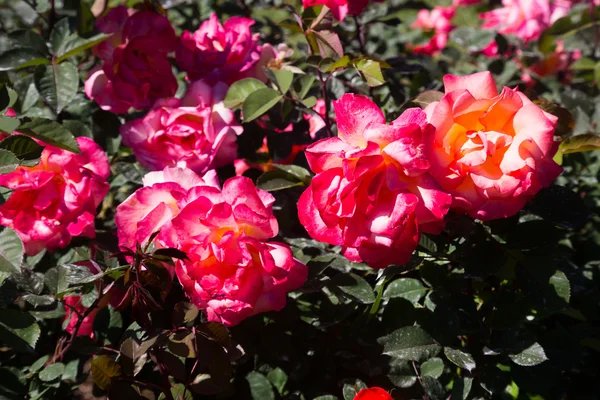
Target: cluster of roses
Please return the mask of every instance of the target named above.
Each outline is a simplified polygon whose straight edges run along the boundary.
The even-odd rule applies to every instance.
[[[120,248],[133,249],[153,238],[155,246],[179,248],[189,258],[177,261],[174,272],[189,298],[213,320],[232,326],[253,314],[283,308],[287,292],[299,288],[307,277],[307,267],[294,258],[287,244],[267,241],[278,234],[278,223],[272,212],[273,196],[256,188],[250,179],[238,176],[225,181],[221,190],[213,168],[233,162],[237,156],[235,138],[242,131],[233,114],[221,102],[229,84],[249,75],[264,80],[262,65],[281,58],[271,45],[258,46],[258,37],[249,31],[254,21],[233,16],[222,26],[214,15],[193,33],[186,32],[178,39],[167,19],[149,11],[134,12],[119,6],[97,21],[100,30],[113,35],[93,50],[104,63],[86,82],[86,93],[105,109],[117,113],[152,107],[144,117],[122,125],[123,142],[131,147],[141,165],[152,171],[144,177],[144,186],[117,207],[116,224]],[[445,96],[425,109],[409,109],[389,125],[380,109],[366,97],[347,94],[334,103],[339,137],[320,140],[306,148],[306,158],[316,175],[298,202],[298,217],[311,237],[342,248],[343,254],[352,261],[363,261],[375,269],[406,262],[416,247],[421,232],[437,234],[444,228],[444,217],[450,208],[483,220],[514,216],[539,189],[550,184],[562,170],[552,159],[558,147],[553,138],[557,118],[541,110],[516,89],[504,88],[499,95],[490,72],[463,77],[445,76]],[[102,149],[89,138],[77,138],[81,152],[77,155],[46,144],[37,167],[22,167],[0,177],[0,184],[14,191],[0,209],[0,224],[16,229],[28,255],[64,248],[74,236],[95,237],[94,216],[108,189],[109,163]],[[177,88],[168,57],[174,52],[179,67],[187,73],[189,86],[181,100],[173,97]],[[348,13],[357,12],[348,4]]]
[[[567,15],[574,5],[584,1],[578,0],[502,0],[502,7],[479,14],[483,21],[482,28],[496,31],[501,34],[513,35],[525,44],[540,38],[544,30],[548,29],[555,21]],[[413,47],[412,52],[431,55],[436,54],[446,47],[450,33],[455,27],[452,22],[458,7],[479,4],[482,0],[455,0],[450,7],[436,6],[431,10],[426,9],[420,10],[412,27],[434,33],[428,44]],[[563,73],[568,78],[566,71],[571,63],[582,57],[579,51],[570,52],[564,50],[563,45],[559,41],[553,53],[530,65],[525,65],[521,62],[519,57],[523,55],[521,49],[516,49],[512,55],[516,56],[516,60],[525,71],[522,75],[523,81],[530,85],[535,85],[534,76],[541,77]],[[499,47],[494,39],[488,46],[482,50],[482,54],[491,57],[499,54]],[[504,55],[510,55],[507,49]]]
[[[499,95],[491,72],[482,72],[462,77],[448,75],[444,77],[445,93],[440,101],[432,103],[425,109],[408,109],[389,125],[380,109],[366,97],[347,94],[334,103],[339,137],[320,140],[306,149],[306,156],[311,168],[316,174],[310,186],[300,198],[298,205],[299,219],[312,237],[323,242],[341,246],[346,257],[353,261],[363,261],[375,268],[405,263],[416,248],[420,232],[438,234],[444,228],[444,217],[450,208],[484,221],[515,215],[535,193],[552,182],[563,170],[552,160],[559,146],[554,140],[557,117],[542,110],[517,89],[504,88]]]

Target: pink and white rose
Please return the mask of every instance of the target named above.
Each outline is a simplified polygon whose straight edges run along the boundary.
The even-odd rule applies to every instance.
[[[444,225],[443,218],[451,204],[451,196],[441,191],[438,185],[429,174],[429,164],[424,152],[424,137],[434,129],[427,123],[425,113],[419,109],[409,109],[389,125],[380,109],[368,97],[347,94],[334,103],[339,137],[320,140],[307,148],[306,156],[311,169],[317,174],[299,200],[298,207],[300,221],[314,239],[343,247],[344,255],[353,261],[363,261],[375,268],[383,268],[391,264],[401,264],[407,262],[418,242],[420,232],[439,233]]]
[[[216,83],[213,87],[203,80],[192,84],[182,100],[171,98],[158,101],[150,111],[142,118],[130,121],[120,127],[124,145],[131,147],[139,163],[145,168],[151,170],[161,170],[167,167],[181,166],[189,168],[197,173],[202,174],[209,170],[231,163],[236,159],[237,153],[236,136],[242,133],[243,129],[236,120],[233,112],[224,106],[223,101],[229,87],[223,83]]]
[[[96,211],[109,189],[107,181],[110,171],[106,155],[96,143],[84,136],[76,139],[82,153],[77,154],[40,142],[45,147],[42,152],[39,164],[32,167],[21,166],[11,173],[0,175],[0,186],[13,190],[10,198],[0,206],[0,223],[15,230],[23,242],[27,255],[35,255],[44,249],[55,250],[65,248],[75,236],[95,238],[94,222]]]

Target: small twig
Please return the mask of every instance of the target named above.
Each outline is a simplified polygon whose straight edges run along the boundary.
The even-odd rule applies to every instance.
[[[329,118],[330,110],[330,103],[328,98],[326,85],[328,80],[324,80],[321,71],[317,69],[317,73],[321,86],[323,99],[325,103],[325,114],[323,117],[325,123],[328,136],[329,137],[333,136],[331,128],[331,123]]]
[[[365,41],[366,43],[365,35],[366,37],[364,25],[360,24],[358,16],[354,16],[354,20],[356,25],[356,31],[357,39],[359,43],[361,53],[366,56],[366,46]]]
[[[412,360],[412,365],[418,380],[421,386],[422,387],[423,387],[423,383],[422,379],[418,370],[415,362],[413,361]],[[429,398],[427,394],[425,392],[423,398],[424,400],[428,400]]]

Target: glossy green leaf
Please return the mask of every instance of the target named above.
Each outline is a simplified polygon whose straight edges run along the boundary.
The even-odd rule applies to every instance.
[[[434,339],[421,328],[413,326],[398,329],[390,334],[379,339],[384,344],[384,354],[397,358],[406,360],[419,361],[425,360],[434,356],[440,351],[441,347]]]
[[[248,78],[237,81],[230,86],[224,101],[225,106],[229,108],[235,108],[241,106],[250,94],[251,94],[258,90],[268,88],[265,84],[257,79],[253,78]]]
[[[283,96],[278,91],[268,88],[264,88],[252,92],[244,101],[242,107],[243,118],[244,122],[249,122],[263,115],[280,101]]]
[[[411,278],[400,278],[390,283],[386,288],[383,294],[384,299],[394,298],[398,297],[403,298],[413,303],[417,303],[426,293],[427,290],[419,280]]]
[[[37,90],[46,103],[58,113],[59,113],[67,106],[77,93],[79,85],[79,77],[77,69],[73,64],[66,62],[58,65],[46,65],[38,66],[34,73],[34,82]]]
[[[273,391],[273,388],[269,380],[262,374],[258,372],[250,372],[246,377],[247,382],[250,386],[251,395],[253,400],[275,400],[275,395]]]
[[[65,365],[61,363],[56,363],[49,365],[41,371],[40,370],[39,375],[40,380],[47,382],[53,381],[61,377],[65,369]]]
[[[11,135],[0,141],[0,149],[4,149],[10,151],[18,158],[22,160],[32,160],[37,159],[40,157],[43,150],[43,146],[41,146],[29,137],[22,135]]]
[[[437,379],[441,376],[444,370],[444,363],[442,359],[434,357],[421,364],[420,368],[420,372],[422,376],[430,376]]]
[[[448,359],[450,361],[461,368],[468,370],[470,372],[475,369],[476,365],[475,361],[471,355],[460,350],[448,347],[444,347],[444,353]]]
[[[76,153],[80,153],[79,147],[73,135],[65,128],[57,122],[41,118],[36,118],[32,119],[24,119],[19,128],[19,132],[57,147]]]
[[[540,344],[536,342],[526,349],[517,354],[513,354],[509,355],[509,356],[514,363],[523,366],[534,366],[542,363],[548,360],[544,350]]]
[[[331,281],[331,285],[341,291],[345,295],[363,304],[370,304],[375,302],[376,298],[372,288],[367,281],[355,274],[351,273],[345,274],[337,274]]]
[[[32,352],[41,334],[41,330],[34,317],[29,313],[19,311],[12,309],[0,309],[0,339],[5,344],[10,346],[17,351],[26,352]]]

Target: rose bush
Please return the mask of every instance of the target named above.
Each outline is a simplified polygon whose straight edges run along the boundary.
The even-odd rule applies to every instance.
[[[168,400],[217,399],[287,400],[454,399],[596,399],[597,342],[600,244],[599,226],[600,116],[598,1],[485,0],[405,1],[395,0],[91,1],[9,2],[2,6],[0,49],[0,398],[11,400],[89,399],[94,398]]]

